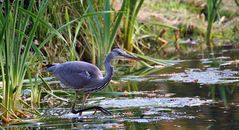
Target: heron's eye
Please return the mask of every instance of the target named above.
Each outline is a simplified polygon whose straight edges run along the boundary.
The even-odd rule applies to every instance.
[[[114,53],[117,55],[121,55],[121,53],[117,51]]]
[[[118,52],[118,55],[122,55],[122,53],[120,52]]]

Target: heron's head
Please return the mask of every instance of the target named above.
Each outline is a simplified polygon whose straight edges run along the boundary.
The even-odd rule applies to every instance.
[[[136,60],[140,60],[140,58],[134,56],[129,54],[122,50],[118,48],[114,49],[111,51],[112,56],[113,54],[114,59],[129,59]]]

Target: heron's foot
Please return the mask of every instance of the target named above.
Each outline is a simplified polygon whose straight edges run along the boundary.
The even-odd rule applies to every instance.
[[[112,115],[112,113],[105,109],[101,107],[97,106],[92,106],[94,107],[83,108],[85,109],[75,110],[76,109],[72,108],[72,113],[75,114],[79,113],[80,116],[82,113],[82,112],[90,110],[95,109],[94,115],[98,109],[100,111],[104,114],[107,115]]]
[[[79,116],[81,116],[83,111],[77,110],[76,110],[72,108],[71,112],[74,114],[79,114]]]

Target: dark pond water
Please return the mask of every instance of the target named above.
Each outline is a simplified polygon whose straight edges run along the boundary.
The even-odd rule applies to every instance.
[[[218,49],[212,54],[208,54],[204,52],[196,52],[179,56],[175,61],[175,65],[161,69],[139,70],[142,72],[133,72],[140,73],[144,76],[131,76],[115,77],[116,80],[104,91],[91,96],[88,101],[88,105],[99,105],[111,111],[114,115],[110,116],[103,115],[99,112],[92,116],[93,111],[86,112],[81,116],[70,113],[70,105],[64,102],[56,103],[56,106],[41,110],[44,115],[43,119],[30,124],[10,125],[5,127],[9,129],[16,129],[20,128],[27,129],[128,129],[136,130],[141,129],[190,130],[209,130],[220,129],[224,130],[239,129],[239,95],[238,91],[239,83],[239,49]]]

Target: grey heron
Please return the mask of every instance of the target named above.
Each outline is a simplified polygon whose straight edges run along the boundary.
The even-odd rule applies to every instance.
[[[124,51],[118,48],[116,48],[111,51],[106,57],[104,62],[105,68],[105,75],[104,77],[98,67],[93,64],[87,62],[81,61],[71,61],[63,63],[59,63],[50,65],[47,66],[46,71],[53,73],[54,76],[61,81],[62,84],[71,89],[77,90],[76,91],[76,93],[80,92],[84,94],[83,98],[82,105],[80,110],[75,110],[75,103],[77,98],[77,94],[76,96],[72,106],[72,113],[77,114],[77,113],[82,114],[82,112],[88,110],[92,109],[99,110],[103,113],[106,114],[111,114],[110,112],[103,108],[98,106],[88,107],[90,108],[84,108],[84,104],[88,96],[92,93],[100,90],[106,87],[112,78],[113,72],[113,68],[110,62],[114,59],[123,59],[127,58],[129,59],[140,60],[140,59],[132,55],[128,54]]]

